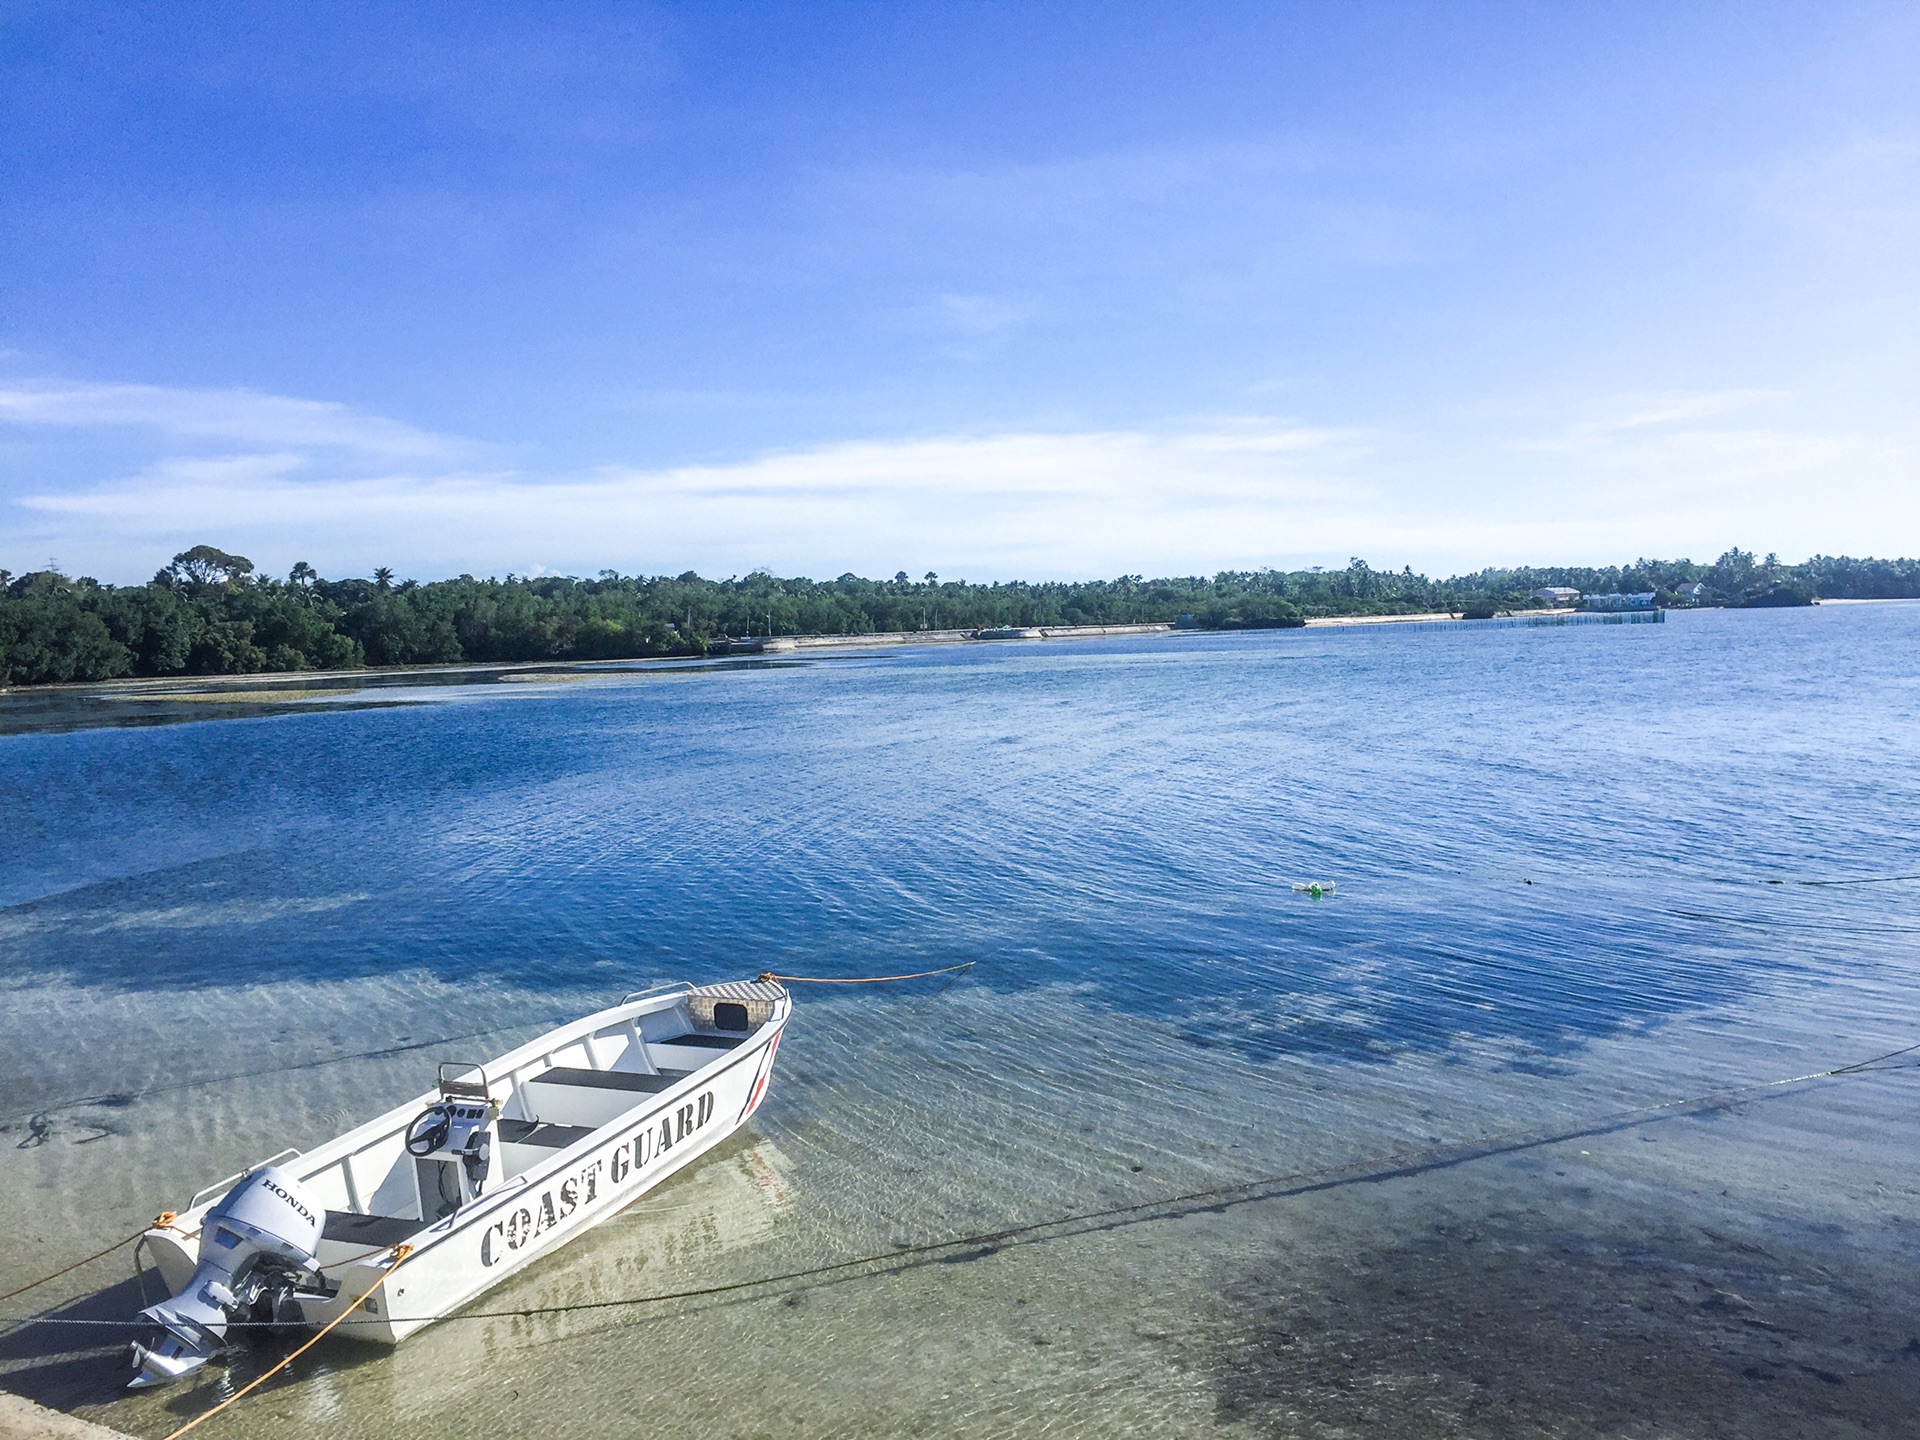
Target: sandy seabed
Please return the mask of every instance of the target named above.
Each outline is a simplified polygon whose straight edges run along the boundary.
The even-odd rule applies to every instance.
[[[1775,1017],[1767,1054],[1679,1054],[1656,1036],[1604,1041],[1545,1104],[1525,1075],[1421,1060],[1368,1068],[1306,1062],[1255,1066],[1080,1007],[1069,989],[1007,997],[959,987],[914,1002],[802,999],[772,1099],[748,1133],[474,1309],[557,1313],[453,1319],[392,1351],[330,1341],[215,1424],[249,1436],[529,1433],[558,1426],[578,1437],[681,1435],[693,1406],[712,1435],[1873,1436],[1902,1434],[1920,1402],[1920,1306],[1909,1283],[1920,1255],[1912,1166],[1888,1167],[1920,1142],[1911,1072],[1868,1073],[1595,1128],[1586,1119],[1795,1061],[1793,1015]],[[26,1105],[0,1122],[0,1201],[21,1223],[0,1267],[2,1288],[96,1246],[228,1168],[327,1133],[419,1089],[439,1051],[478,1053],[469,1039],[418,1050],[419,1027],[368,1031],[364,1017],[433,1014],[444,1036],[487,1030],[492,1051],[529,1032],[545,998],[389,980],[273,986],[241,998],[278,1046],[180,1049],[168,1037],[204,1027],[215,994],[102,998],[59,988],[10,997],[4,1048],[17,1056],[37,1013],[71,1034],[110,1025],[125,1039],[112,1086],[79,1056],[50,1056]],[[119,1333],[20,1327],[0,1339],[6,1387],[140,1436],[161,1436],[270,1365],[288,1342],[247,1344],[228,1369],[181,1389],[126,1395]],[[1088,1224],[710,1297],[634,1305],[605,1303],[740,1281],[1035,1220],[1138,1203],[1143,1208]],[[63,1318],[122,1318],[139,1305],[124,1252],[31,1298]],[[1383,1165],[1372,1157],[1528,1126],[1549,1137]],[[1158,1198],[1357,1161],[1356,1169],[1183,1204]],[[966,1050],[916,1037],[913,1006],[934,1004],[979,1040]]]

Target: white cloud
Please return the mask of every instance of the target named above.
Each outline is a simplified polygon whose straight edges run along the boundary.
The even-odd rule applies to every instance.
[[[1781,392],[1749,389],[1702,392],[1665,392],[1655,395],[1620,397],[1593,408],[1595,412],[1572,423],[1572,434],[1590,436],[1676,425],[1684,422],[1710,420],[1772,400],[1784,399]]]
[[[1361,448],[1356,435],[1272,421],[1233,421],[1177,434],[1117,431],[855,442],[719,465],[602,472],[546,481],[507,473],[401,474],[328,480],[291,478],[278,463],[165,464],[129,481],[75,494],[37,494],[20,503],[45,522],[162,551],[193,536],[220,536],[218,543],[420,566],[428,572],[620,568],[741,570],[772,556],[787,570],[890,572],[900,564],[935,563],[946,572],[993,576],[1107,573],[1336,546],[1355,494],[1340,474]]]
[[[1027,318],[1026,308],[1001,298],[985,295],[946,294],[939,297],[932,310],[939,324],[970,336],[984,336],[1015,326]]]
[[[1850,424],[1824,394],[1732,389],[1616,396],[1567,407],[1558,415],[1513,416],[1475,477],[1477,511],[1553,515],[1566,523],[1562,544],[1522,552],[1482,550],[1500,564],[1546,555],[1576,563],[1643,555],[1711,557],[1733,544],[1799,559],[1816,552],[1890,555],[1912,553],[1920,533],[1920,500],[1913,439],[1866,424]]]
[[[1678,503],[1737,491],[1750,502],[1760,502],[1776,486],[1804,486],[1829,477],[1898,470],[1902,448],[1885,438],[1796,423],[1790,396],[1772,391],[1730,390],[1623,397],[1595,405],[1544,434],[1514,439],[1512,450],[1538,459],[1561,480],[1587,484],[1659,483]]]
[[[1256,415],[1191,420],[1179,426],[869,439],[763,454],[725,463],[556,474],[474,469],[459,443],[425,435],[427,454],[383,457],[335,441],[338,434],[385,436],[384,422],[335,407],[254,395],[262,414],[335,417],[301,445],[297,426],[259,427],[275,443],[214,454],[155,453],[133,476],[77,488],[15,484],[0,562],[22,567],[51,552],[104,579],[140,579],[176,550],[204,541],[249,555],[271,573],[306,558],[330,574],[367,573],[380,564],[424,578],[456,573],[743,572],[764,565],[789,574],[890,574],[899,568],[980,579],[1178,573],[1367,559],[1437,571],[1532,561],[1597,562],[1643,553],[1713,554],[1733,542],[1763,551],[1910,552],[1920,519],[1912,451],[1900,438],[1836,423],[1816,398],[1733,389],[1627,395],[1576,405],[1480,413],[1460,432],[1412,418],[1401,428],[1339,428]],[[87,408],[43,403],[78,427]],[[128,386],[98,388],[119,395],[181,394]]]
[[[1896,259],[1900,273],[1911,276],[1914,245],[1920,242],[1920,140],[1910,135],[1866,135],[1791,154],[1755,180],[1754,189],[1758,211],[1810,246],[1855,259],[1877,255]]]
[[[1002,353],[1006,341],[1035,318],[1031,305],[995,294],[941,293],[923,302],[900,308],[883,317],[892,327],[907,334],[930,336],[940,342],[940,351],[952,359],[979,360]]]
[[[1414,162],[1296,138],[1274,136],[1250,142],[1152,146],[1044,161],[968,168],[886,167],[836,171],[820,176],[813,197],[823,253],[858,256],[911,254],[931,273],[955,276],[997,275],[1022,290],[1046,293],[1054,306],[1068,303],[1068,293],[1117,280],[1127,286],[1130,305],[1146,297],[1134,287],[1145,283],[1185,298],[1243,303],[1247,294],[1308,277],[1410,263],[1437,245],[1433,219],[1416,207],[1382,200],[1372,177],[1378,165]]]
[[[0,387],[0,423],[68,428],[137,427],[188,440],[219,440],[254,446],[345,451],[388,460],[450,456],[473,447],[387,418],[360,413],[342,404],[281,396],[240,389],[194,389],[135,384],[83,384],[44,382]]]

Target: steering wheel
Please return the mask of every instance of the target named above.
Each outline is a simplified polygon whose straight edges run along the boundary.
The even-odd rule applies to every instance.
[[[451,1129],[451,1115],[447,1107],[437,1105],[426,1108],[409,1126],[406,1143],[408,1153],[418,1158],[425,1158],[441,1148],[449,1137]]]

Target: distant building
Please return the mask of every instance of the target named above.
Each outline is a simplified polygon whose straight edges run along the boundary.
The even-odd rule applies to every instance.
[[[1704,582],[1695,582],[1674,587],[1673,594],[1681,601],[1695,604],[1703,602],[1707,597],[1707,588]]]
[[[1580,603],[1580,608],[1593,611],[1613,611],[1650,610],[1654,608],[1655,592],[1628,594],[1615,593],[1585,596]]]
[[[1571,604],[1580,598],[1581,592],[1576,588],[1555,586],[1542,586],[1531,592],[1532,597],[1556,606]]]

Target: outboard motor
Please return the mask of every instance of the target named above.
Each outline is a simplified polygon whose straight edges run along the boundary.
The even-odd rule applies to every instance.
[[[294,1294],[304,1281],[311,1294],[324,1284],[317,1268],[316,1252],[326,1211],[298,1180],[275,1166],[264,1167],[241,1181],[203,1217],[199,1266],[179,1294],[139,1312],[157,1328],[151,1344],[134,1344],[133,1360],[137,1370],[129,1389],[169,1383],[200,1368],[222,1348],[228,1324],[253,1319],[298,1321],[300,1314]]]

